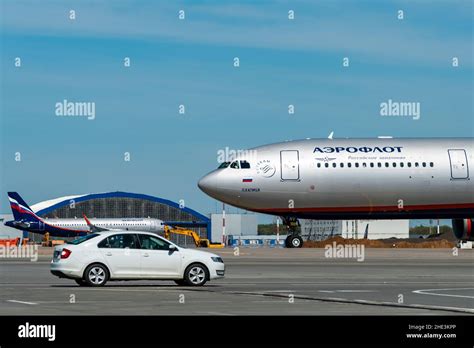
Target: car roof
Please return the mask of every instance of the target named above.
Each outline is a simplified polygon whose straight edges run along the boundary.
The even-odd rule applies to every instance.
[[[162,237],[158,235],[159,234],[149,232],[141,231],[134,231],[128,230],[124,230],[122,231],[107,231],[93,232],[96,234],[103,236],[107,236],[115,234],[144,234]]]

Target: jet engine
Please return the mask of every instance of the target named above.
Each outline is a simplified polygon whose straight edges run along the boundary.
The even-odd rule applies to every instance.
[[[452,225],[454,234],[458,240],[469,241],[474,241],[474,234],[473,230],[474,224],[474,220],[472,219],[453,219],[452,221]]]

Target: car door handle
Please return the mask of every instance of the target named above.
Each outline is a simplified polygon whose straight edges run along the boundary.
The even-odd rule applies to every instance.
[[[149,254],[146,253],[142,255],[145,257],[149,257]]]
[[[111,252],[107,252],[106,255],[107,256],[112,256],[112,253]]]

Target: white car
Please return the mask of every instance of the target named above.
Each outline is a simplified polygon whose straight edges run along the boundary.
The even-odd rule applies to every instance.
[[[167,240],[155,234],[135,231],[116,231],[108,232],[92,233],[62,245],[56,246],[50,268],[52,274],[61,278],[67,278],[74,279],[80,286],[104,286],[108,280],[141,280],[145,279],[168,280],[173,280],[179,285],[202,286],[209,280],[224,277],[225,266],[221,256],[202,251],[182,248]]]

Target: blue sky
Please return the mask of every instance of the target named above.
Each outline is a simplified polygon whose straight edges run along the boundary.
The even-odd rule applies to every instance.
[[[217,166],[217,150],[226,148],[241,149],[289,139],[325,137],[333,130],[336,137],[372,137],[390,135],[397,137],[474,136],[473,89],[472,1],[243,1],[239,3],[227,1],[44,1],[0,0],[1,38],[1,192],[16,190],[32,203],[69,194],[118,190],[151,194],[174,200],[184,199],[187,205],[205,214],[216,211],[218,204],[195,186],[199,178]],[[416,121],[409,118],[386,118],[379,116],[379,105],[388,99],[421,102],[421,119]],[[55,104],[63,100],[96,102],[96,120],[55,116]],[[0,212],[9,213],[6,196],[0,202]],[[14,57],[22,57],[22,68],[14,68]],[[131,57],[131,68],[123,67],[123,57]],[[342,57],[350,57],[350,67],[342,67]],[[459,68],[451,67],[452,57],[459,57]],[[296,114],[288,115],[288,104],[295,104]],[[240,68],[233,68],[233,57],[240,57]],[[177,19],[181,8],[187,13],[184,21]],[[180,104],[186,105],[186,115],[177,113]],[[70,9],[76,10],[76,21],[68,18]],[[289,9],[295,10],[295,21],[287,18]],[[131,162],[124,162],[124,152],[131,152]],[[404,10],[404,20],[397,20],[398,9]],[[15,152],[21,152],[22,162],[15,162]]]

